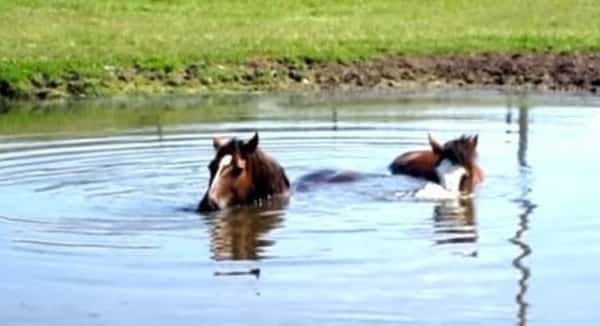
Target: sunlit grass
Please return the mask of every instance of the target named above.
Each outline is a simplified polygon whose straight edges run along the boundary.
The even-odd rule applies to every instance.
[[[328,1],[304,0],[295,1],[257,0],[246,1],[194,0],[165,1],[141,0],[119,1],[42,0],[16,1],[0,0],[0,78],[18,81],[36,72],[46,72],[52,75],[73,69],[94,75],[103,75],[107,66],[130,66],[134,63],[152,66],[176,66],[195,62],[218,63],[239,63],[255,57],[288,58],[305,58],[347,60],[366,58],[383,53],[445,53],[524,50],[598,50],[600,46],[600,8],[595,0],[529,0],[493,1],[489,0],[403,1],[372,0]]]

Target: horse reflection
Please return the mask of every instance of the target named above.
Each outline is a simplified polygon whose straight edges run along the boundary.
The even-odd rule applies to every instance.
[[[229,260],[258,260],[265,258],[264,253],[266,249],[274,244],[274,241],[265,237],[272,230],[280,226],[283,220],[284,213],[283,209],[287,203],[283,201],[277,201],[261,206],[244,206],[223,210],[206,216],[205,219],[210,228],[211,238],[211,248],[212,258],[218,261]]]
[[[434,208],[433,216],[435,228],[435,243],[440,245],[449,244],[475,243],[478,238],[476,220],[475,206],[472,198],[460,198],[462,199],[444,201],[436,205]],[[477,254],[474,251],[473,255]]]

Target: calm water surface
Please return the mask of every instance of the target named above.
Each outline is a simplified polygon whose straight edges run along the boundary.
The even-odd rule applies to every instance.
[[[233,101],[167,99],[153,104],[102,103],[92,107],[26,109],[34,124],[65,110],[69,112],[55,133],[4,132],[0,146],[0,252],[2,271],[0,325],[360,325],[365,324],[456,325],[595,325],[600,319],[600,263],[598,195],[600,156],[598,99],[529,98],[470,93],[458,95],[402,96],[355,98],[251,97]],[[292,180],[320,168],[339,168],[384,175],[352,184],[323,186],[295,194],[287,207],[245,208],[204,216],[192,212],[205,190],[212,151],[210,136],[215,133],[248,137],[254,129],[260,132],[262,148],[278,159]],[[423,201],[403,195],[424,185],[419,180],[385,175],[387,164],[400,152],[425,147],[427,131],[444,141],[468,132],[480,134],[479,160],[488,176],[476,197],[469,201]],[[87,110],[116,117],[134,117],[132,125],[99,130],[95,122],[81,123],[90,115]],[[175,111],[177,118],[161,119]],[[68,128],[76,123],[89,127]],[[149,111],[157,119],[146,119]],[[12,119],[9,112],[0,119]]]

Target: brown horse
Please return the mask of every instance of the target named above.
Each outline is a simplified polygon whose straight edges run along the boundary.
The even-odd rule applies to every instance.
[[[288,197],[290,184],[283,168],[273,159],[258,148],[258,132],[250,140],[244,141],[234,138],[228,140],[218,137],[213,137],[213,146],[216,152],[214,159],[209,163],[210,176],[208,188],[198,207],[198,211],[203,212],[213,211],[229,207],[248,204],[259,204],[275,196]]]
[[[419,178],[423,178],[429,181],[436,183],[445,188],[449,191],[463,194],[472,193],[483,180],[484,175],[482,170],[476,162],[478,136],[465,136],[446,142],[443,146],[430,135],[427,136],[432,150],[410,151],[399,156],[390,164],[389,168],[392,174],[403,174]]]

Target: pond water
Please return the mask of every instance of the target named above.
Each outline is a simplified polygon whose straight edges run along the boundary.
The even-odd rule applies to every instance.
[[[83,102],[65,106],[49,104],[16,108],[0,116],[0,252],[3,279],[0,300],[0,324],[5,325],[245,325],[480,324],[589,325],[600,320],[600,275],[598,235],[600,215],[597,211],[600,112],[598,99],[468,93],[388,94],[384,96],[260,96]],[[206,216],[192,212],[206,189],[213,133],[249,138],[255,129],[260,132],[261,146],[284,166],[291,180],[320,168],[347,169],[382,175],[351,184],[326,185],[295,193],[286,207],[236,209]],[[385,175],[390,161],[404,151],[427,147],[427,131],[444,141],[466,133],[479,133],[479,162],[486,172],[486,179],[473,201],[426,201],[398,195],[422,187],[422,182],[405,177]]]

